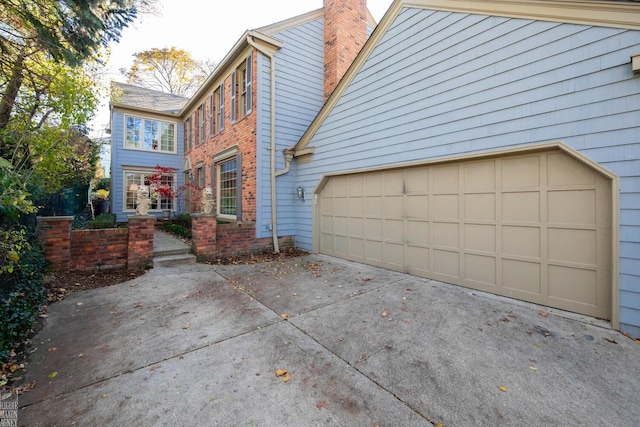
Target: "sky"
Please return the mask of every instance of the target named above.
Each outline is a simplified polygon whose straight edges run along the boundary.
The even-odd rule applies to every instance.
[[[111,46],[111,54],[104,73],[105,84],[113,80],[124,82],[126,78],[118,71],[122,68],[129,69],[133,61],[133,54],[153,48],[175,47],[189,51],[195,59],[210,59],[220,62],[246,30],[253,29],[272,24],[323,7],[323,0],[158,0],[160,10],[157,15],[143,15],[123,31],[120,42]],[[104,99],[95,119],[91,123],[93,137],[107,136],[104,131],[109,125],[108,100]],[[367,6],[378,23],[394,0],[367,0]]]

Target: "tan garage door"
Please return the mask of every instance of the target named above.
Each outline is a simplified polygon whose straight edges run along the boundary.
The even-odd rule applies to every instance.
[[[330,177],[321,190],[319,200],[319,249],[321,253],[378,266],[601,318],[609,319],[611,314],[611,184],[609,179],[561,150],[523,155],[413,167]]]

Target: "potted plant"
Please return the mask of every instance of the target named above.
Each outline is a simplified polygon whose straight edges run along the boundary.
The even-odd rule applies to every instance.
[[[105,189],[98,189],[93,192],[93,198],[92,202],[94,207],[94,211],[95,215],[97,215],[109,212],[109,191]]]

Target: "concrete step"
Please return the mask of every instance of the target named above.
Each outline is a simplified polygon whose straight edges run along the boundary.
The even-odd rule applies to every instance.
[[[183,253],[179,254],[174,254],[158,256],[154,256],[153,261],[153,267],[163,267],[179,265],[186,264],[193,264],[197,261],[195,255],[188,253]]]
[[[176,255],[187,254],[191,253],[191,248],[185,245],[184,247],[166,247],[154,250],[153,254],[154,258],[157,257],[167,256],[172,255]]]

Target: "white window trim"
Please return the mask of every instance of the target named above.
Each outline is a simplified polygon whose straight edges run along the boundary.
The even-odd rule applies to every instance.
[[[177,154],[178,150],[177,143],[178,143],[177,139],[178,129],[177,122],[164,120],[157,118],[149,116],[144,116],[129,114],[124,114],[123,131],[123,139],[122,146],[124,150],[138,151],[156,153]],[[142,148],[127,147],[127,118],[132,118],[151,121],[155,121],[161,123],[172,124],[174,128],[173,137],[173,151],[168,151],[159,149],[155,150],[150,150]],[[161,142],[159,141],[159,147],[161,146]]]

